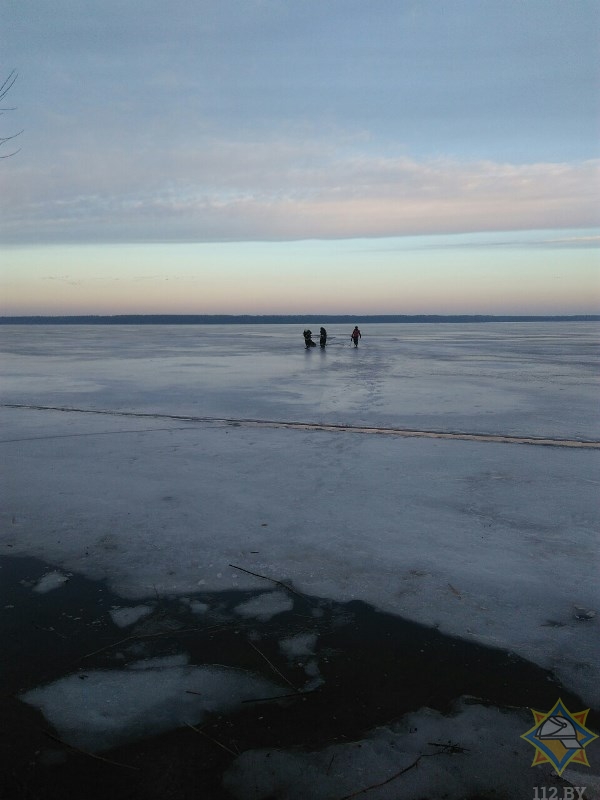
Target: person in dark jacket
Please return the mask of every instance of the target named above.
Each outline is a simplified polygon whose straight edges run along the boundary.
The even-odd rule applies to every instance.
[[[321,326],[320,331],[320,344],[321,348],[325,348],[327,341],[327,333],[325,328]]]
[[[355,347],[358,347],[358,342],[359,338],[362,338],[361,333],[357,325],[355,327],[351,335],[351,338],[353,342]]]
[[[309,329],[305,329],[303,333],[306,348],[315,347],[316,345],[314,341],[312,339],[312,333]]]

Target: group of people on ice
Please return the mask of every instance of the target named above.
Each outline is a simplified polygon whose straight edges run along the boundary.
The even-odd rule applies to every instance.
[[[308,329],[304,329],[303,334],[306,348],[316,347],[316,343],[312,339],[312,332]],[[358,347],[358,342],[361,337],[361,333],[357,325],[351,333],[351,339],[353,342],[355,347]],[[319,343],[321,348],[325,348],[327,341],[327,333],[325,328],[321,326],[320,331]]]
[[[303,333],[306,348],[315,347],[316,343],[312,339],[312,333],[310,329],[305,329]],[[326,346],[327,340],[327,333],[325,328],[321,326],[320,331],[320,336],[319,343],[322,349]]]

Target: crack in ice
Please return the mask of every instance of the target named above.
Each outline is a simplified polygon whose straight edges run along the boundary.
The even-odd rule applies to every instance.
[[[21,409],[70,413],[92,414],[119,417],[151,419],[165,419],[182,422],[197,422],[252,427],[260,427],[311,431],[340,432],[396,436],[403,438],[429,438],[468,441],[578,448],[600,449],[600,440],[563,439],[546,437],[537,437],[496,434],[487,434],[464,432],[451,432],[387,427],[351,425],[336,423],[321,423],[294,421],[183,415],[149,412],[119,411],[114,410],[20,404],[0,404],[1,408]],[[13,440],[7,440],[0,443],[7,443]]]

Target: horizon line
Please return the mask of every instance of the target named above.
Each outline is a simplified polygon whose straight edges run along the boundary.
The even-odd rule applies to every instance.
[[[320,322],[333,323],[344,323],[359,320],[372,323],[423,322],[427,323],[478,322],[521,322],[600,321],[600,314],[565,314],[561,315],[543,314],[410,314],[320,314],[308,313],[306,314],[101,314],[51,315],[26,315],[0,316],[0,325],[15,324],[275,324],[316,323]]]

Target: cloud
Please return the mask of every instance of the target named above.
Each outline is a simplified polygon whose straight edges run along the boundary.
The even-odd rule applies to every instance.
[[[549,239],[544,242],[547,244],[557,246],[595,248],[600,247],[600,235],[592,235],[588,236],[577,236],[557,238]]]
[[[70,242],[232,241],[355,238],[506,230],[592,228],[598,223],[600,162],[516,164],[442,159],[417,160],[404,156],[375,156],[368,152],[369,141],[362,143],[364,152],[355,153],[356,141],[347,140],[335,145],[331,140],[223,141],[204,137],[193,145],[174,147],[161,155],[143,147],[134,155],[129,149],[104,148],[100,155],[87,148],[57,156],[51,167],[13,166],[8,173],[0,224],[0,233],[7,243]]]

